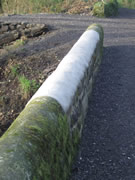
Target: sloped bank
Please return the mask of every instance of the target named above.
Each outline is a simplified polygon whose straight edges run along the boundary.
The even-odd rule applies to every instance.
[[[35,180],[42,179],[48,180],[52,179],[59,180],[66,180],[69,174],[72,162],[81,133],[83,125],[83,121],[87,110],[88,98],[91,92],[93,81],[101,61],[103,42],[103,32],[102,27],[94,24],[88,28],[62,61],[54,72],[43,84],[28,103],[23,111],[13,123],[0,140],[0,172],[1,180],[16,180],[20,179],[22,180],[31,179]]]

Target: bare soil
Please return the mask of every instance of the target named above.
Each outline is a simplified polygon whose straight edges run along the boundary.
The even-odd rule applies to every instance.
[[[64,52],[67,51],[65,45],[64,49],[60,44],[59,48],[57,48],[57,42],[53,42],[55,47],[42,51],[42,48],[39,48],[39,41],[46,41],[47,37],[48,37],[53,34],[57,34],[57,30],[52,30],[46,34],[36,38],[30,39],[28,41],[25,45],[15,48],[13,47],[12,43],[0,49],[1,56],[0,59],[0,135],[2,135],[23,109],[28,101],[35,92],[37,89],[52,72],[54,71],[61,60]],[[36,88],[32,89],[26,94],[22,88],[18,77],[21,77],[19,76],[24,76],[29,80],[34,80],[36,83]],[[35,50],[31,47],[35,46]],[[27,51],[24,51],[26,47]],[[32,53],[28,53],[28,51],[30,52]],[[38,48],[38,53],[37,51]]]

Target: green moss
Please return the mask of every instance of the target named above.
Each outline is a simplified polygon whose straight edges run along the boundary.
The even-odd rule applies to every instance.
[[[102,26],[99,24],[94,24],[90,25],[87,29],[88,30],[94,30],[99,33],[101,41],[102,40],[104,39],[104,32]]]
[[[67,118],[62,109],[60,105],[52,98],[47,97],[45,98],[38,98],[29,103],[25,109],[14,122],[8,130],[2,137],[0,140],[0,155],[4,161],[0,163],[0,169],[1,179],[7,180],[8,179],[13,180],[24,179],[28,179],[27,177],[29,174],[29,179],[38,180],[36,179],[55,180],[60,180],[58,179],[66,180],[69,175],[71,166],[76,150],[77,144],[79,137],[74,131],[73,136],[71,136],[68,123]]]
[[[98,50],[100,54],[100,59],[102,57],[103,51],[103,44],[104,36],[104,32],[102,26],[98,24],[94,24],[90,25],[87,29],[88,30],[92,30],[90,29],[94,30],[99,33],[100,40],[97,46],[99,47],[96,47],[100,49]]]

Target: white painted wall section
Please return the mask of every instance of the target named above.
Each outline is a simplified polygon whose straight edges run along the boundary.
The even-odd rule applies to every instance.
[[[72,101],[72,99],[76,91],[81,79],[83,78],[84,74],[85,71],[89,64],[97,44],[100,38],[99,33],[93,30],[86,30],[82,35],[69,52],[63,59],[60,63],[57,68],[46,80],[38,90],[33,96],[28,103],[32,100],[38,97],[47,96],[49,96],[57,100],[60,104],[65,112],[67,111]]]

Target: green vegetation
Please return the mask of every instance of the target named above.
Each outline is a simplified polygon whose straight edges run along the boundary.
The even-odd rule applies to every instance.
[[[26,97],[27,98],[30,93],[31,87],[31,81],[29,80],[23,75],[24,76],[21,76],[17,79],[19,79],[20,86],[22,91],[24,95],[24,97]]]
[[[20,85],[21,90],[24,98],[28,98],[28,97],[32,95],[30,94],[33,94],[39,87],[39,86],[36,82],[35,80],[31,80],[27,79],[24,75],[20,76],[18,78]]]
[[[79,129],[74,129],[72,136],[69,127],[68,120],[61,107],[54,98],[46,97],[41,97],[43,98],[38,98],[30,102],[6,132],[0,139],[0,151],[2,162],[0,165],[0,171],[1,179],[8,179],[12,180],[27,179],[39,180],[43,179],[48,180],[67,180],[71,169],[71,165],[73,161],[74,157],[76,153],[77,147],[80,138]]]
[[[94,16],[103,17],[104,17],[104,4],[102,2],[99,2],[95,3],[95,4],[93,8],[92,13]]]
[[[10,69],[11,69],[11,74],[13,77],[17,77],[19,82],[19,84],[23,98],[27,98],[29,97],[36,92],[40,85],[34,80],[30,80],[28,79],[23,75],[19,75],[19,70],[20,66],[17,64],[13,65]]]
[[[3,3],[3,8],[4,12],[8,12],[10,14],[14,13],[12,14],[29,13],[46,12],[61,12],[63,10],[64,6],[68,6],[73,0],[3,0],[2,3],[3,1],[2,5]]]
[[[0,0],[0,13],[4,12],[3,11],[2,5],[2,1]]]
[[[18,74],[19,65],[17,64],[11,67],[11,73],[13,77],[17,76]]]
[[[133,10],[135,7],[135,0],[117,0],[119,4],[120,7],[132,8]]]
[[[105,4],[104,9],[105,7],[104,12],[105,10],[104,14],[105,12],[105,17],[114,16],[118,14],[118,4],[117,0],[110,0],[109,2]]]
[[[4,12],[10,14],[17,14],[34,13],[42,13],[40,12],[55,13],[66,12],[71,8],[77,8],[76,5],[78,5],[78,4],[83,2],[85,3],[89,3],[85,6],[88,6],[92,7],[95,2],[99,0],[2,0],[2,7]]]
[[[0,104],[3,104],[4,100],[4,96],[0,96]]]
[[[31,85],[32,91],[33,93],[37,91],[37,90],[40,86],[35,80],[31,80]]]
[[[21,37],[21,39],[16,40],[13,45],[15,48],[16,48],[25,44],[27,40],[27,38],[23,37]]]
[[[93,8],[93,12],[92,10],[93,15],[100,17],[108,17],[117,15],[118,11],[118,4],[117,0],[113,0],[105,1],[106,0],[102,1],[95,3],[95,4]]]
[[[4,46],[4,48],[5,52],[9,53],[17,48],[22,46],[26,44],[27,42],[27,37],[23,36],[22,35],[21,39],[16,39],[18,40],[12,41],[14,42],[6,46]]]
[[[108,0],[85,0],[0,0],[0,13],[4,12],[5,13],[12,14],[16,14],[35,13],[42,13],[40,12],[55,13],[65,12],[75,3],[73,2],[78,2],[78,5],[80,2],[84,2],[89,3],[89,6],[92,7],[95,2],[97,2],[95,5],[94,10],[95,14],[101,14],[98,16],[106,17],[117,13],[117,5],[119,5],[115,2],[118,2],[120,7],[135,8],[135,0],[111,0],[110,1],[107,6],[102,3],[110,0]],[[108,12],[103,12],[106,11]]]

